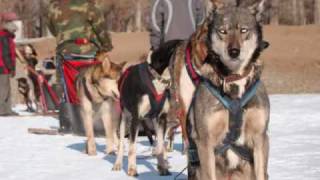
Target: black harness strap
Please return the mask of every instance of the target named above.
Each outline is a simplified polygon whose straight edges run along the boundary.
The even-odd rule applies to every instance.
[[[93,102],[93,98],[91,94],[92,93],[90,93],[86,83],[86,79],[84,78],[83,77],[82,82],[84,86],[84,92],[85,94],[91,102]]]
[[[95,102],[93,100],[93,98],[90,92],[88,87],[87,86],[86,82],[87,82],[85,78],[84,79],[83,77],[82,82],[84,86],[84,92],[85,94],[91,102]],[[99,88],[97,83],[93,83],[93,85],[96,89],[100,97],[104,100],[107,100],[112,97],[108,96],[107,96],[102,93]]]
[[[103,100],[107,100],[111,98],[110,96],[105,95],[101,92],[99,87],[99,83],[98,82],[93,84],[97,91],[99,95]]]

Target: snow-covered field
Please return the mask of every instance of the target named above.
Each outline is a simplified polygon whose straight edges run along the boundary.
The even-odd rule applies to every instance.
[[[115,160],[115,156],[106,156],[103,152],[105,146],[105,142],[103,138],[97,138],[98,156],[90,157],[83,153],[85,138],[70,135],[62,136],[34,135],[27,132],[28,127],[39,128],[58,128],[58,122],[55,118],[47,117],[23,116],[25,117],[0,117],[0,180],[89,180],[134,179],[127,176],[124,170],[119,172],[115,172],[111,171],[112,165]],[[320,180],[320,95],[273,95],[271,98],[271,119],[269,131],[271,143],[269,165],[270,180]],[[151,151],[146,138],[139,138],[138,151],[138,169],[139,175],[136,179],[149,180],[173,179],[186,165],[185,157],[181,155],[181,138],[177,138],[175,144],[175,151],[169,155],[169,160],[172,167],[171,171],[173,175],[169,177],[158,177],[156,170],[156,159],[149,156]],[[185,173],[177,179],[186,179],[186,171]],[[127,158],[125,158],[124,169],[126,169]]]

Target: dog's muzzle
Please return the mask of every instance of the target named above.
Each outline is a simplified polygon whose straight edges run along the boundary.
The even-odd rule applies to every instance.
[[[240,53],[240,49],[234,48],[232,48],[228,50],[228,53],[231,58],[234,59],[238,57],[239,57]]]

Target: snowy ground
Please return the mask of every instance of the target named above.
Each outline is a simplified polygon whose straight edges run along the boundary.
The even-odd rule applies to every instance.
[[[31,127],[54,128],[58,128],[58,121],[50,117],[40,117],[25,116],[23,117],[0,117],[0,180],[77,180],[134,179],[127,176],[124,170],[119,172],[112,172],[111,170],[115,157],[113,156],[106,156],[103,152],[105,145],[105,141],[101,138],[97,138],[98,155],[94,157],[90,157],[83,153],[85,137],[76,137],[71,135],[61,136],[34,135],[27,132],[27,128]],[[271,143],[269,165],[270,180],[320,180],[320,95],[273,95],[271,98],[271,119],[269,131]],[[148,180],[157,180],[172,179],[185,167],[186,161],[180,152],[181,148],[181,139],[177,139],[175,143],[175,151],[169,155],[169,159],[173,176],[169,177],[158,177],[156,170],[156,159],[149,157],[151,152],[146,139],[139,137],[138,152],[138,169],[139,175],[137,179]],[[186,172],[178,178],[181,179],[186,179]],[[126,169],[127,158],[125,158],[124,169]]]

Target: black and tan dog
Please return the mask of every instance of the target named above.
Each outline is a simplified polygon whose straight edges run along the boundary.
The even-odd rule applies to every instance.
[[[142,123],[151,124],[148,126],[143,126],[145,131],[152,128],[155,132],[157,137],[156,155],[158,160],[158,168],[160,175],[169,175],[168,164],[166,156],[166,150],[164,147],[164,139],[166,135],[167,114],[169,110],[169,84],[170,86],[168,66],[170,58],[180,41],[172,41],[163,45],[156,51],[151,54],[151,62],[146,62],[132,66],[125,71],[119,83],[119,87],[122,107],[122,119],[120,125],[120,142],[119,151],[113,170],[122,170],[122,160],[123,162],[125,128],[127,123],[129,128],[129,144],[128,171],[129,176],[137,176],[136,159],[136,142],[139,129]]]
[[[86,150],[89,155],[96,155],[96,146],[94,138],[94,130],[93,125],[95,120],[101,118],[103,123],[106,135],[106,154],[114,153],[116,147],[118,143],[117,129],[118,129],[120,117],[120,112],[117,108],[117,102],[119,98],[119,92],[117,86],[117,82],[122,72],[123,64],[118,65],[110,61],[108,54],[105,52],[98,52],[96,58],[96,60],[101,62],[101,64],[95,65],[88,68],[81,72],[77,78],[77,90],[81,108],[80,111],[82,118],[87,138],[88,138]]]
[[[257,3],[250,6],[240,3],[233,4],[215,3],[213,13],[207,18],[207,24],[208,36],[205,37],[207,56],[204,61],[193,61],[190,66],[192,78],[196,85],[195,91],[189,106],[190,107],[186,127],[189,143],[188,155],[189,163],[188,179],[209,180],[219,180],[223,179],[236,180],[264,180],[268,179],[267,171],[269,144],[267,129],[268,128],[270,108],[268,96],[265,87],[261,81],[262,63],[258,58],[261,52],[267,46],[262,37],[261,17],[266,4],[265,0],[262,0]]]
[[[30,96],[30,86],[27,79],[22,77],[17,79],[18,83],[18,91],[23,97],[24,103],[25,103],[27,107],[27,111],[30,112],[35,112],[34,108],[33,107],[33,103]]]

